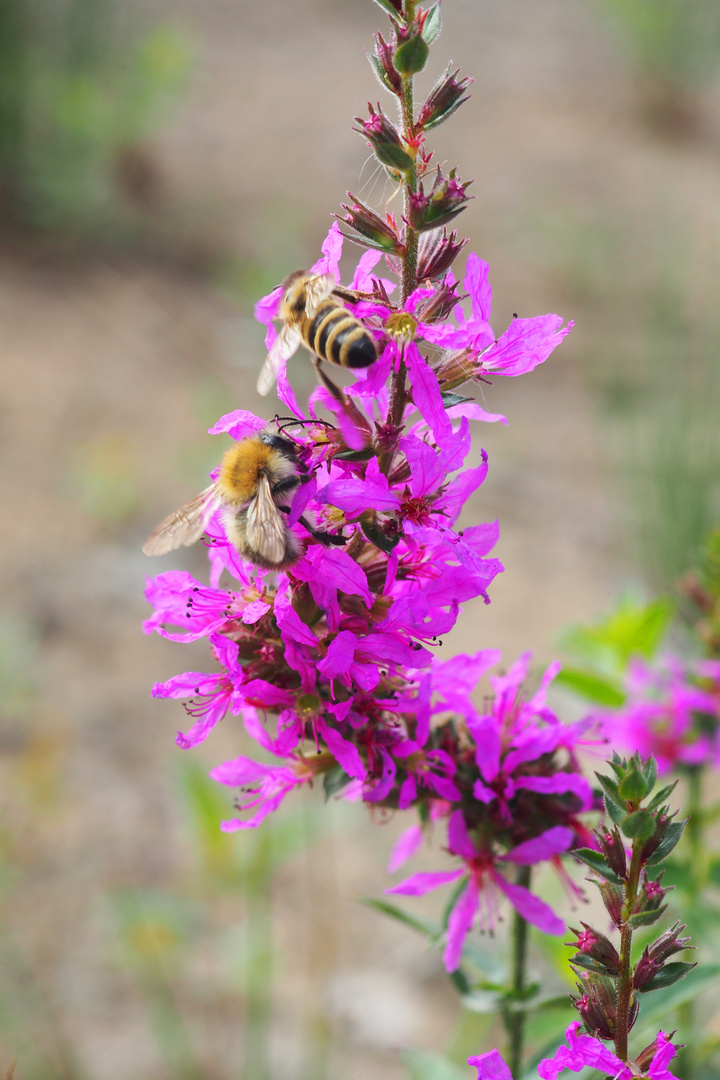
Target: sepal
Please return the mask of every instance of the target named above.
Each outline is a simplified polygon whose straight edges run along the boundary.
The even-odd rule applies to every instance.
[[[402,79],[393,62],[393,46],[384,40],[379,32],[375,37],[375,54],[368,53],[368,58],[381,84],[392,93],[399,97],[402,90]]]
[[[406,172],[414,165],[414,157],[408,151],[395,126],[384,114],[379,104],[376,110],[369,102],[368,107],[370,115],[368,119],[354,117],[358,126],[355,130],[366,137],[376,156],[382,164],[395,171]]]
[[[467,239],[457,240],[457,234],[454,230],[448,235],[445,228],[420,234],[418,254],[418,280],[436,279],[448,270],[461,250],[467,244]]]
[[[337,218],[340,222],[349,226],[358,233],[359,237],[351,237],[355,242],[401,257],[405,250],[404,246],[390,221],[384,221],[355,197],[352,193],[348,191],[348,196],[352,201],[352,205],[340,204],[345,212],[344,216]]]
[[[428,130],[438,125],[451,116],[469,97],[466,91],[473,81],[471,78],[458,79],[460,68],[451,73],[451,64],[444,74],[438,81],[433,88],[419,111],[416,127],[423,130]]]
[[[409,224],[416,230],[422,232],[445,225],[462,211],[470,198],[465,192],[473,181],[462,183],[456,177],[456,169],[451,170],[448,177],[444,177],[440,168],[438,167],[431,191],[426,196],[422,183],[418,184],[418,191],[410,194]]]

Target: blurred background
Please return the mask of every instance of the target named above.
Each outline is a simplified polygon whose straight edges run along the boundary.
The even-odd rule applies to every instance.
[[[218,833],[230,799],[205,776],[210,767],[246,749],[238,723],[228,720],[199,751],[180,752],[173,738],[187,720],[179,704],[149,699],[152,683],[210,663],[203,644],[182,647],[141,633],[145,575],[174,567],[206,573],[202,549],[148,563],[139,547],[155,522],[200,489],[224,445],[204,433],[217,416],[238,407],[273,412],[253,391],[264,349],[251,304],[291,270],[312,262],[347,188],[377,207],[390,197],[350,124],[380,92],[363,53],[387,20],[369,0],[0,0],[0,255],[2,612],[0,616],[0,1075],[17,1055],[17,1080],[310,1080],[421,1077],[425,1053],[449,1050],[457,1059],[483,1048],[484,1017],[458,1017],[456,995],[421,940],[357,902],[388,884],[383,868],[404,821],[370,822],[363,807],[299,799],[257,836]],[[694,559],[704,531],[719,520],[720,6],[709,0],[444,0],[445,27],[419,88],[427,90],[450,58],[475,80],[472,99],[431,141],[439,159],[477,181],[460,229],[491,267],[496,332],[518,315],[558,312],[577,324],[558,352],[532,375],[486,387],[485,406],[511,422],[475,429],[490,458],[490,476],[468,509],[467,522],[500,518],[503,574],[492,587],[492,605],[469,604],[443,652],[500,646],[507,661],[530,647],[541,664],[557,654],[561,629],[604,612],[623,588],[667,590]],[[300,394],[312,388],[311,366],[299,355],[291,376]],[[417,1051],[404,1064],[398,1047]]]

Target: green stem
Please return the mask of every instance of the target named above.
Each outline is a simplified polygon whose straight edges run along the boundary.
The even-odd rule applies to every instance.
[[[418,232],[410,226],[410,198],[417,188],[417,176],[415,163],[406,173],[403,183],[403,213],[405,220],[405,248],[402,260],[402,277],[401,288],[403,305],[417,286]],[[406,401],[406,385],[407,371],[405,362],[401,359],[398,369],[393,375],[390,388],[388,416],[388,425],[391,430],[399,433],[402,424]],[[403,139],[408,143],[414,133],[414,118],[413,89],[414,75],[402,76],[402,86],[400,102]],[[395,448],[384,453],[380,460],[380,468],[385,474],[389,472]],[[406,16],[411,19],[414,12],[414,0],[406,0]]]
[[[641,858],[642,842],[635,840],[633,844],[633,852],[625,888],[625,900],[623,906],[623,924],[621,930],[620,969],[617,985],[615,1051],[620,1060],[628,1062],[628,1038],[630,1005],[632,998],[632,979],[631,956],[633,927],[626,921],[634,910],[642,866]]]
[[[524,1004],[528,933],[528,923],[518,912],[514,910],[511,933],[511,956],[512,978],[510,1004],[504,1009],[503,1018],[507,1039],[507,1059],[512,1076],[517,1080],[521,1076],[526,1015]],[[531,866],[523,866],[518,869],[517,884],[529,889],[531,877]]]
[[[702,799],[702,771],[700,767],[691,767],[688,772],[688,795],[689,809],[687,829],[687,833],[690,852],[690,868],[696,897],[707,884],[706,877],[707,864],[704,837]]]
[[[700,767],[691,767],[688,773],[688,797],[689,809],[687,831],[690,859],[689,874],[693,892],[693,899],[698,898],[707,884],[708,861],[706,855],[707,848],[704,841],[704,828],[705,822],[702,804],[702,771]],[[682,1076],[687,1080],[691,1080],[695,1073],[694,1047],[696,1043],[695,1034],[695,1003],[691,1000],[684,1003],[679,1007],[678,1014],[686,1044],[680,1051],[679,1062]],[[688,951],[683,958],[690,961],[691,957]]]

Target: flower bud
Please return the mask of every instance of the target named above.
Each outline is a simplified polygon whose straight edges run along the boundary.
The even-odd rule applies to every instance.
[[[645,950],[651,958],[661,963],[668,959],[673,954],[693,947],[689,945],[690,937],[679,937],[687,925],[677,922],[653,942]]]
[[[621,928],[623,921],[622,911],[623,905],[623,892],[616,886],[609,882],[603,880],[596,882],[607,911],[616,927]]]
[[[473,81],[470,77],[458,80],[459,68],[451,74],[451,64],[444,75],[439,79],[421,108],[418,116],[417,127],[426,130],[438,125],[455,112],[468,98],[466,91]]]
[[[359,117],[354,118],[360,126],[354,130],[366,136],[379,161],[391,169],[406,172],[411,168],[414,162],[414,157],[409,154],[396,128],[384,114],[378,103],[377,112],[369,102],[368,105],[370,116],[366,121]]]
[[[661,964],[650,957],[647,946],[636,964],[633,974],[633,988],[640,990],[652,981],[661,966]]]
[[[393,47],[385,41],[379,32],[375,37],[375,55],[367,54],[376,74],[383,86],[391,92],[399,96],[402,90],[402,79],[393,62]]]
[[[672,849],[679,839],[684,828],[685,822],[673,822],[675,814],[669,815],[663,809],[655,812],[655,827],[652,833],[643,844],[641,855],[643,863],[647,862],[657,855],[657,861],[661,861]]]
[[[620,966],[619,955],[613,944],[605,935],[582,922],[583,931],[571,930],[578,938],[576,945],[578,953],[588,957],[607,970],[608,974],[619,974]]]
[[[579,983],[578,988],[584,992],[577,998],[571,998],[572,1003],[577,1010],[588,1032],[602,1039],[609,1040],[614,1038],[616,1027],[616,1008],[614,991],[608,981],[601,978],[589,976],[585,985]]]
[[[463,184],[456,179],[456,170],[452,169],[447,179],[444,177],[439,166],[430,194],[425,195],[422,183],[418,186],[418,191],[410,195],[410,204],[409,221],[412,227],[419,231],[436,228],[447,223],[463,210],[469,198],[465,193],[472,180]]]
[[[404,253],[404,247],[390,219],[384,221],[348,191],[348,195],[353,201],[353,205],[341,204],[346,213],[344,217],[338,217],[339,221],[348,225],[356,231],[364,239],[351,238],[367,246],[400,256]]]
[[[625,879],[627,871],[627,864],[625,846],[616,827],[611,832],[606,829],[601,833],[597,833],[602,851],[611,870],[621,879]]]
[[[438,322],[446,318],[459,301],[457,293],[457,282],[449,286],[444,279],[435,291],[432,296],[421,301],[416,308],[416,315],[419,320],[426,323]]]
[[[402,17],[403,15],[403,4],[402,0],[376,0],[374,1],[393,18]]]
[[[637,1019],[639,1012],[639,1000],[637,995],[633,995],[631,999],[628,1014],[628,1032],[632,1029]]]
[[[663,904],[664,899],[668,890],[661,885],[662,872],[659,876],[657,880],[649,880],[645,871],[643,874],[640,883],[640,888],[636,900],[634,908],[634,913],[657,911]]]
[[[426,232],[420,235],[418,254],[418,276],[420,280],[437,278],[448,270],[461,250],[467,242],[466,238],[457,242],[457,234],[454,230],[448,235],[444,228]]]
[[[644,1048],[635,1058],[635,1062],[644,1075],[648,1072],[658,1050],[658,1039],[656,1038],[653,1042]],[[667,1037],[669,1042],[676,1032],[674,1031]]]

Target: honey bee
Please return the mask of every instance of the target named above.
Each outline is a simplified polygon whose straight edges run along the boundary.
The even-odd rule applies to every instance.
[[[282,570],[297,562],[304,552],[302,540],[291,531],[283,515],[290,507],[279,505],[278,500],[291,493],[304,481],[295,445],[292,440],[270,428],[264,428],[252,436],[239,441],[224,453],[217,479],[193,499],[160,522],[149,536],[142,549],[147,556],[163,555],[182,546],[191,545],[202,536],[212,515],[218,510],[229,541],[245,559],[264,569]],[[323,542],[344,543],[345,540],[319,533],[303,518],[299,518],[303,525]]]
[[[336,279],[330,274],[315,275],[302,271],[295,271],[282,284],[283,294],[278,316],[284,323],[269,352],[257,382],[257,391],[265,396],[274,385],[280,365],[294,354],[301,343],[318,358],[343,367],[362,368],[371,365],[377,358],[377,345],[371,333],[333,294],[337,287]]]

